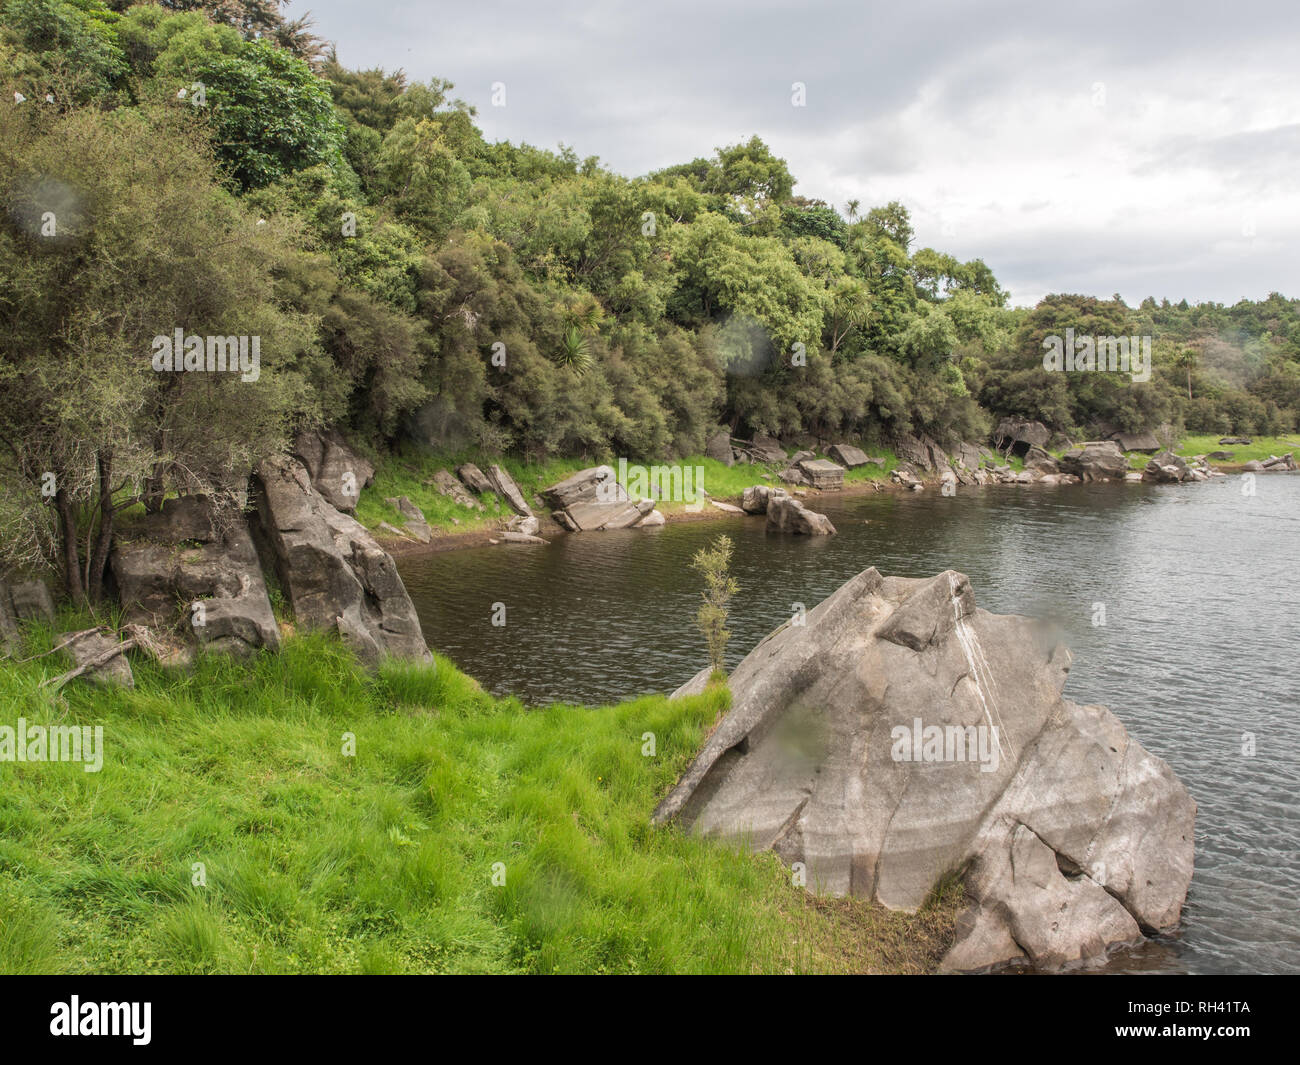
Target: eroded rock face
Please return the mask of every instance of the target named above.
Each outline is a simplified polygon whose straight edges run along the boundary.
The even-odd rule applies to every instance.
[[[283,457],[265,461],[256,470],[259,518],[283,585],[298,623],[307,628],[337,631],[364,661],[374,663],[385,655],[431,661],[414,607],[392,560],[359,522],[330,505],[313,486],[301,462]]]
[[[361,489],[373,482],[374,468],[370,462],[357,454],[337,431],[301,433],[294,442],[293,453],[304,465],[316,490],[335,508],[345,512],[354,512]]]
[[[278,651],[281,642],[256,550],[243,513],[216,516],[208,499],[199,495],[167,499],[160,512],[148,516],[116,537],[109,561],[126,622],[182,633],[208,648],[242,655],[263,647]]]
[[[944,967],[964,971],[1013,962],[1054,969],[1177,924],[1192,874],[1195,803],[1169,767],[1134,741],[1108,710],[1063,699],[1070,655],[1029,618],[993,615],[977,607],[967,578],[951,570],[929,579],[885,578],[872,568],[849,581],[807,615],[804,626],[787,624],[762,641],[731,675],[732,708],[655,815],[657,824],[673,819],[697,834],[739,842],[806,864],[809,888],[825,893],[859,895],[898,909],[918,908],[945,874],[964,870],[971,902]],[[683,694],[703,688],[707,669],[678,691]]]

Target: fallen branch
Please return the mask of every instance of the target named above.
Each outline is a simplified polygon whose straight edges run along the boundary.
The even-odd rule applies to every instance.
[[[95,669],[122,655],[128,650],[140,645],[136,637],[132,637],[102,652],[86,662],[61,676],[43,681],[41,688],[53,685],[52,691],[57,691],[65,684],[88,671]]]

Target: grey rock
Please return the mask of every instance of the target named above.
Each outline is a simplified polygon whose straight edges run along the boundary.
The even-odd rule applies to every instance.
[[[96,631],[90,631],[79,636],[64,646],[63,651],[70,660],[74,668],[105,658],[106,659],[79,675],[79,679],[96,686],[134,688],[133,672],[125,654],[120,652],[121,642],[115,638]],[[71,634],[66,633],[59,638],[60,643]],[[116,647],[120,653],[110,654]]]
[[[518,487],[507,471],[496,464],[491,464],[487,472],[488,477],[494,488],[516,514],[527,517],[532,515],[532,511]]]
[[[1123,480],[1129,469],[1127,458],[1114,441],[1091,441],[1066,451],[1059,460],[1060,471],[1079,477],[1084,482],[1111,480]]]
[[[354,451],[336,430],[301,433],[295,440],[292,452],[304,465],[316,490],[335,508],[345,512],[354,512],[361,490],[373,482],[374,466]]]
[[[757,436],[749,449],[754,462],[771,463],[779,463],[787,461],[787,452],[776,439],[766,436]]]
[[[786,490],[778,487],[765,485],[748,486],[744,491],[742,499],[741,508],[745,513],[753,515],[766,514],[770,498],[788,495]]]
[[[634,523],[634,528],[643,528],[661,526],[666,524],[666,518],[662,511],[653,510],[646,514],[638,521]]]
[[[405,532],[413,538],[421,543],[427,544],[432,540],[432,535],[422,510],[417,506],[406,496],[396,497],[386,497],[386,502],[400,512],[404,519]]]
[[[791,496],[769,496],[767,511],[767,530],[775,532],[808,535],[832,535],[837,531],[825,515],[808,510],[802,503]]]
[[[1135,433],[1118,432],[1111,434],[1110,439],[1116,442],[1121,449],[1126,452],[1138,452],[1153,453],[1161,450],[1161,445],[1155,434],[1149,430]]]
[[[811,482],[809,476],[799,467],[790,467],[779,472],[777,476],[782,481],[788,484],[797,485],[809,485]]]
[[[216,511],[205,496],[188,496],[165,500],[162,510],[118,532],[109,563],[126,622],[164,631],[180,632],[201,646],[242,656],[263,647],[277,652],[281,642],[258,555],[244,513]]]
[[[1253,442],[1252,438],[1237,436],[1225,436],[1218,441],[1221,446],[1250,446]]]
[[[871,461],[864,451],[857,447],[847,444],[833,444],[828,450],[829,458],[847,469],[854,469],[867,464]]]
[[[804,459],[798,462],[798,468],[804,473],[807,483],[813,487],[823,490],[837,490],[843,488],[845,469],[828,460]]]
[[[1022,457],[1031,447],[1048,448],[1052,441],[1052,433],[1043,423],[1024,419],[1004,418],[993,432],[993,442],[999,451]]]
[[[741,514],[747,513],[741,507],[731,504],[714,500],[710,500],[710,504],[715,508],[728,513]]]
[[[800,450],[793,453],[790,457],[789,461],[791,465],[797,465],[806,460],[812,460],[816,458],[815,452],[811,450]]]
[[[55,608],[48,586],[40,579],[15,583],[7,586],[0,585],[0,589],[7,588],[7,598],[14,617],[19,621],[53,623],[55,619]]]
[[[978,608],[967,577],[951,570],[927,579],[886,578],[869,568],[807,614],[803,627],[787,623],[760,642],[729,677],[732,706],[655,814],[653,820],[805,864],[809,887],[830,894],[853,894],[896,909],[915,910],[949,871],[965,869],[969,904],[943,968],[964,971],[1017,962],[1049,969],[1097,956],[1148,931],[1176,928],[1193,870],[1195,804],[1168,765],[1142,748],[1105,707],[1078,705],[1062,697],[1071,656],[1032,619],[991,614]],[[709,673],[704,669],[675,695],[702,691]]]
[[[508,530],[531,536],[537,536],[540,530],[540,520],[536,517],[531,515],[526,517],[522,516],[516,516],[510,519],[507,523]]]
[[[586,502],[627,500],[627,495],[622,485],[617,484],[617,476],[613,468],[607,465],[601,465],[582,470],[543,490],[541,494],[547,505],[559,510],[564,509],[575,503]]]
[[[462,483],[446,470],[438,470],[432,477],[431,482],[441,494],[451,499],[459,505],[472,509],[483,510],[482,506],[469,492]]]
[[[432,659],[423,637],[418,617],[392,559],[357,520],[335,509],[315,490],[300,463],[285,457],[261,462],[256,472],[260,523],[297,622],[303,628],[336,631],[370,664],[388,656],[427,661]]]
[[[705,453],[707,457],[723,463],[729,467],[735,464],[735,459],[728,432],[723,430],[710,437],[706,444]]]
[[[485,474],[473,463],[464,463],[456,468],[456,474],[463,484],[478,495],[482,495],[495,490],[493,484]]]

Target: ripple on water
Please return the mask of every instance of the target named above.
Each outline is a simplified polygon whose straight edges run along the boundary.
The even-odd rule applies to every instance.
[[[569,701],[596,705],[678,686],[704,665],[701,641],[691,625],[701,583],[688,564],[693,553],[722,531],[737,543],[732,571],[743,586],[732,608],[731,664],[792,613],[797,602],[810,608],[868,565],[886,574],[926,576],[952,567],[970,575],[979,605],[995,612],[1031,615],[1057,627],[1075,655],[1067,695],[1110,706],[1141,744],[1170,763],[1198,801],[1196,871],[1180,931],[1110,957],[1105,971],[1288,972],[1300,971],[1300,690],[1293,663],[1298,609],[1296,533],[1300,530],[1300,474],[1258,477],[1256,497],[1242,497],[1237,477],[1181,487],[1093,485],[1058,489],[990,488],[956,495],[883,493],[819,501],[840,532],[833,538],[769,537],[758,519],[683,523],[647,530],[559,537],[547,548],[489,548],[402,559],[400,569],[419,611],[427,640],[498,694],[514,693],[528,702]],[[505,628],[491,626],[492,603],[508,607]],[[1252,735],[1256,753],[1242,753]]]

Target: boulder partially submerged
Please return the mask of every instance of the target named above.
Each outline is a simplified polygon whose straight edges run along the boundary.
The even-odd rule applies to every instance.
[[[917,909],[945,876],[962,872],[971,901],[943,967],[961,972],[1017,962],[1048,970],[1101,955],[1110,948],[1177,925],[1192,873],[1195,803],[1168,765],[1142,748],[1105,707],[1078,705],[1062,697],[1071,656],[1031,619],[991,614],[977,607],[967,577],[950,570],[928,579],[883,578],[874,568],[862,572],[807,614],[804,625],[786,624],[762,641],[729,677],[733,706],[655,814],[656,823],[675,821],[696,834],[747,844],[805,866],[809,887],[822,893],[862,896],[896,909]],[[702,691],[709,677],[706,669],[676,693]]]

